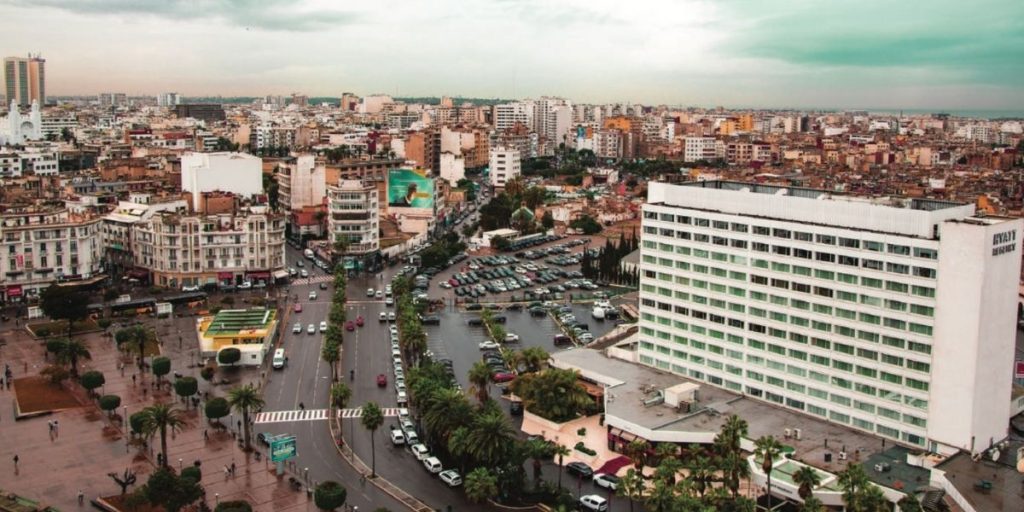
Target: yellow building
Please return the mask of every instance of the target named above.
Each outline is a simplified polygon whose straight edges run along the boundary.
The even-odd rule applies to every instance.
[[[275,310],[260,308],[223,310],[214,315],[201,317],[197,321],[197,331],[202,358],[215,358],[223,349],[231,347],[239,349],[242,355],[238,365],[261,365],[263,359],[273,346],[276,336],[278,323]]]

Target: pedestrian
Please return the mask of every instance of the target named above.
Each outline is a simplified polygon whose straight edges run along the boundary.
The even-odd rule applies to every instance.
[[[24,368],[23,366],[24,373],[26,373],[27,375],[28,369],[28,364],[26,360],[24,363],[23,361]]]
[[[53,433],[54,427],[52,419],[51,421],[48,421],[48,427],[49,435],[52,441],[53,436]]]
[[[53,420],[53,428],[55,437],[59,437],[59,425],[58,420]]]
[[[78,495],[78,503],[80,506],[84,504],[84,492],[80,489],[79,488]]]
[[[240,432],[242,428],[242,422],[243,421],[239,420],[237,422],[237,427]]]
[[[230,467],[232,476],[234,476],[236,473],[236,466],[234,461],[233,460]]]
[[[227,479],[229,475],[230,470],[228,466],[226,465],[224,466],[224,470],[225,478]]]
[[[136,384],[136,374],[133,374],[132,376],[133,386],[137,385]]]
[[[18,455],[16,453],[13,457],[14,466],[16,471],[18,470],[18,464],[20,459]]]
[[[206,429],[204,429],[203,434],[204,434],[204,438],[205,440],[209,440],[208,430]]]

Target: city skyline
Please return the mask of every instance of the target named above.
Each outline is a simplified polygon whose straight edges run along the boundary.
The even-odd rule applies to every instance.
[[[372,7],[346,6],[342,10],[328,2],[311,0],[299,3],[228,1],[203,4],[185,0],[154,4],[136,1],[3,0],[0,43],[7,56],[41,52],[50,64],[47,78],[49,96],[84,95],[112,91],[146,95],[175,90],[187,95],[249,96],[298,92],[312,96],[338,96],[343,91],[411,96],[522,97],[557,95],[588,103],[619,102],[765,108],[826,108],[1016,110],[1024,97],[1021,67],[1005,65],[1020,60],[1024,42],[1021,4],[995,0],[969,5],[953,2],[931,3],[926,13],[911,5],[891,5],[871,0],[854,5],[837,3],[724,1],[645,2],[625,11],[612,2],[562,2],[552,6],[533,0],[504,0],[457,5],[392,2]]]

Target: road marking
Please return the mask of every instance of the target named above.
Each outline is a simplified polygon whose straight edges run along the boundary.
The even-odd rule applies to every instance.
[[[295,279],[291,281],[291,286],[300,285],[306,285],[319,283],[324,282],[334,282],[334,275],[320,275],[312,277]]]
[[[360,418],[362,413],[362,408],[350,408],[348,409],[343,409],[339,410],[339,417],[343,419],[354,418]],[[395,417],[399,416],[400,408],[382,408],[381,410],[384,417]]]
[[[309,409],[307,410],[273,411],[257,413],[255,418],[254,423],[259,424],[275,423],[309,421],[326,420],[328,416],[328,409]]]

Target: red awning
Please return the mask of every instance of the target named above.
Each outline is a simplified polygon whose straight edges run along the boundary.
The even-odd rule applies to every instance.
[[[232,272],[218,272],[217,277],[218,275],[218,279],[233,279],[234,276]]]
[[[257,271],[259,272],[246,272],[246,275],[253,278],[262,279],[270,279],[271,276],[269,272]]]
[[[142,268],[132,268],[128,273],[129,276],[136,278],[144,278],[148,277],[149,273],[148,269]]]
[[[6,287],[6,293],[9,297],[13,297],[22,296],[23,289],[21,285],[12,285]]]

